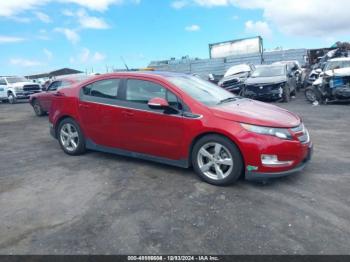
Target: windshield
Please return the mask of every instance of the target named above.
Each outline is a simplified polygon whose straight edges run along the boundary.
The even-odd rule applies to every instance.
[[[8,83],[13,84],[13,83],[24,82],[28,82],[28,80],[26,78],[22,77],[10,77],[6,78]]]
[[[234,66],[230,68],[229,69],[225,74],[224,77],[225,77],[237,74],[246,72],[250,72],[251,70],[249,65],[243,64],[244,65],[240,65]]]
[[[237,97],[229,92],[209,82],[195,77],[189,76],[175,76],[173,77],[168,77],[168,80],[189,95],[196,100],[208,106],[212,106],[220,104],[222,101],[232,97]]]
[[[285,66],[260,66],[262,67],[257,67],[255,71],[253,72],[252,77],[268,77],[283,76],[286,74],[285,69],[286,71]]]
[[[343,68],[350,67],[350,61],[328,61],[326,65],[324,71],[333,70]]]

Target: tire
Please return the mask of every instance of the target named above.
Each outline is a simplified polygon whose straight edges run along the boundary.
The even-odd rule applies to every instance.
[[[18,101],[17,100],[13,93],[11,91],[8,95],[8,101],[10,104],[14,104]]]
[[[83,134],[78,124],[74,120],[70,118],[65,118],[67,119],[62,120],[59,125],[58,128],[57,137],[60,145],[62,149],[66,154],[74,156],[83,154],[86,151],[85,146],[85,139]]]
[[[297,91],[300,92],[296,89],[294,89],[290,94],[290,95],[295,97],[297,93]]]
[[[313,102],[317,101],[321,102],[321,96],[319,92],[312,86],[310,86],[305,89],[305,96],[306,100],[310,102],[311,103],[315,103]]]
[[[200,178],[208,183],[219,186],[226,186],[232,184],[238,180],[242,173],[243,167],[243,160],[240,152],[236,145],[228,139],[219,135],[207,135],[198,140],[193,147],[191,155],[192,163],[194,170]],[[224,163],[226,164],[219,164]]]
[[[45,111],[43,110],[41,106],[37,100],[34,100],[32,104],[33,108],[34,111],[36,115],[40,117],[41,116],[45,115]]]
[[[290,100],[291,96],[290,89],[288,85],[285,85],[283,88],[282,98],[282,102],[288,103]]]

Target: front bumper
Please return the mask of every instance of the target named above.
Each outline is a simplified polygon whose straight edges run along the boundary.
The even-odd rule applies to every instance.
[[[30,91],[16,92],[16,98],[19,99],[28,99],[31,95],[42,92],[39,90],[37,91]]]
[[[250,171],[247,170],[245,173],[245,179],[251,181],[264,181],[270,179],[283,177],[291,175],[297,173],[301,171],[305,168],[312,158],[313,152],[313,146],[311,142],[308,149],[308,152],[306,158],[298,165],[292,169],[287,171],[270,173],[265,173]]]

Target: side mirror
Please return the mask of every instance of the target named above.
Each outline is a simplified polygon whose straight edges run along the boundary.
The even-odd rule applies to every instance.
[[[169,107],[169,104],[167,100],[163,98],[155,97],[157,98],[153,98],[149,100],[148,105],[151,108],[160,109],[164,109]]]
[[[216,80],[215,79],[213,74],[209,74],[208,77],[208,79],[214,81],[212,80]]]
[[[324,72],[322,72],[318,75],[321,77],[325,76],[324,75]]]

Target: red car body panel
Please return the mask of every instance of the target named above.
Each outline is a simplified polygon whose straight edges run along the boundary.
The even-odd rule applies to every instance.
[[[52,102],[53,99],[57,91],[52,91],[48,90],[46,91],[42,91],[42,92],[31,95],[29,99],[29,103],[32,105],[34,100],[38,101],[41,107],[45,112],[49,112]],[[68,78],[63,78],[52,82],[51,84],[57,81],[64,81],[72,85],[79,82],[78,79],[72,78],[66,77]]]
[[[160,74],[154,73],[134,73],[126,72],[101,75],[75,85],[70,88],[61,89],[61,96],[54,96],[49,118],[54,134],[60,120],[66,117],[74,118],[80,126],[85,137],[94,145],[111,149],[115,148],[138,154],[144,154],[172,161],[179,161],[179,166],[190,167],[190,156],[193,143],[202,135],[214,133],[223,135],[235,143],[241,152],[246,167],[253,166],[261,173],[276,174],[286,172],[300,166],[307,157],[312,146],[311,142],[303,144],[299,141],[296,135],[290,131],[293,136],[293,140],[285,140],[272,136],[259,134],[247,131],[240,124],[245,123],[269,127],[288,128],[293,128],[301,124],[300,117],[288,111],[272,105],[245,99],[232,105],[231,103],[213,107],[205,106],[188,95]],[[152,112],[120,106],[99,104],[80,100],[81,88],[93,82],[111,78],[140,79],[158,83],[178,96],[190,109],[192,113],[201,116],[194,119]],[[293,165],[282,167],[267,167],[261,164],[261,154],[277,155],[280,161],[293,161]]]

